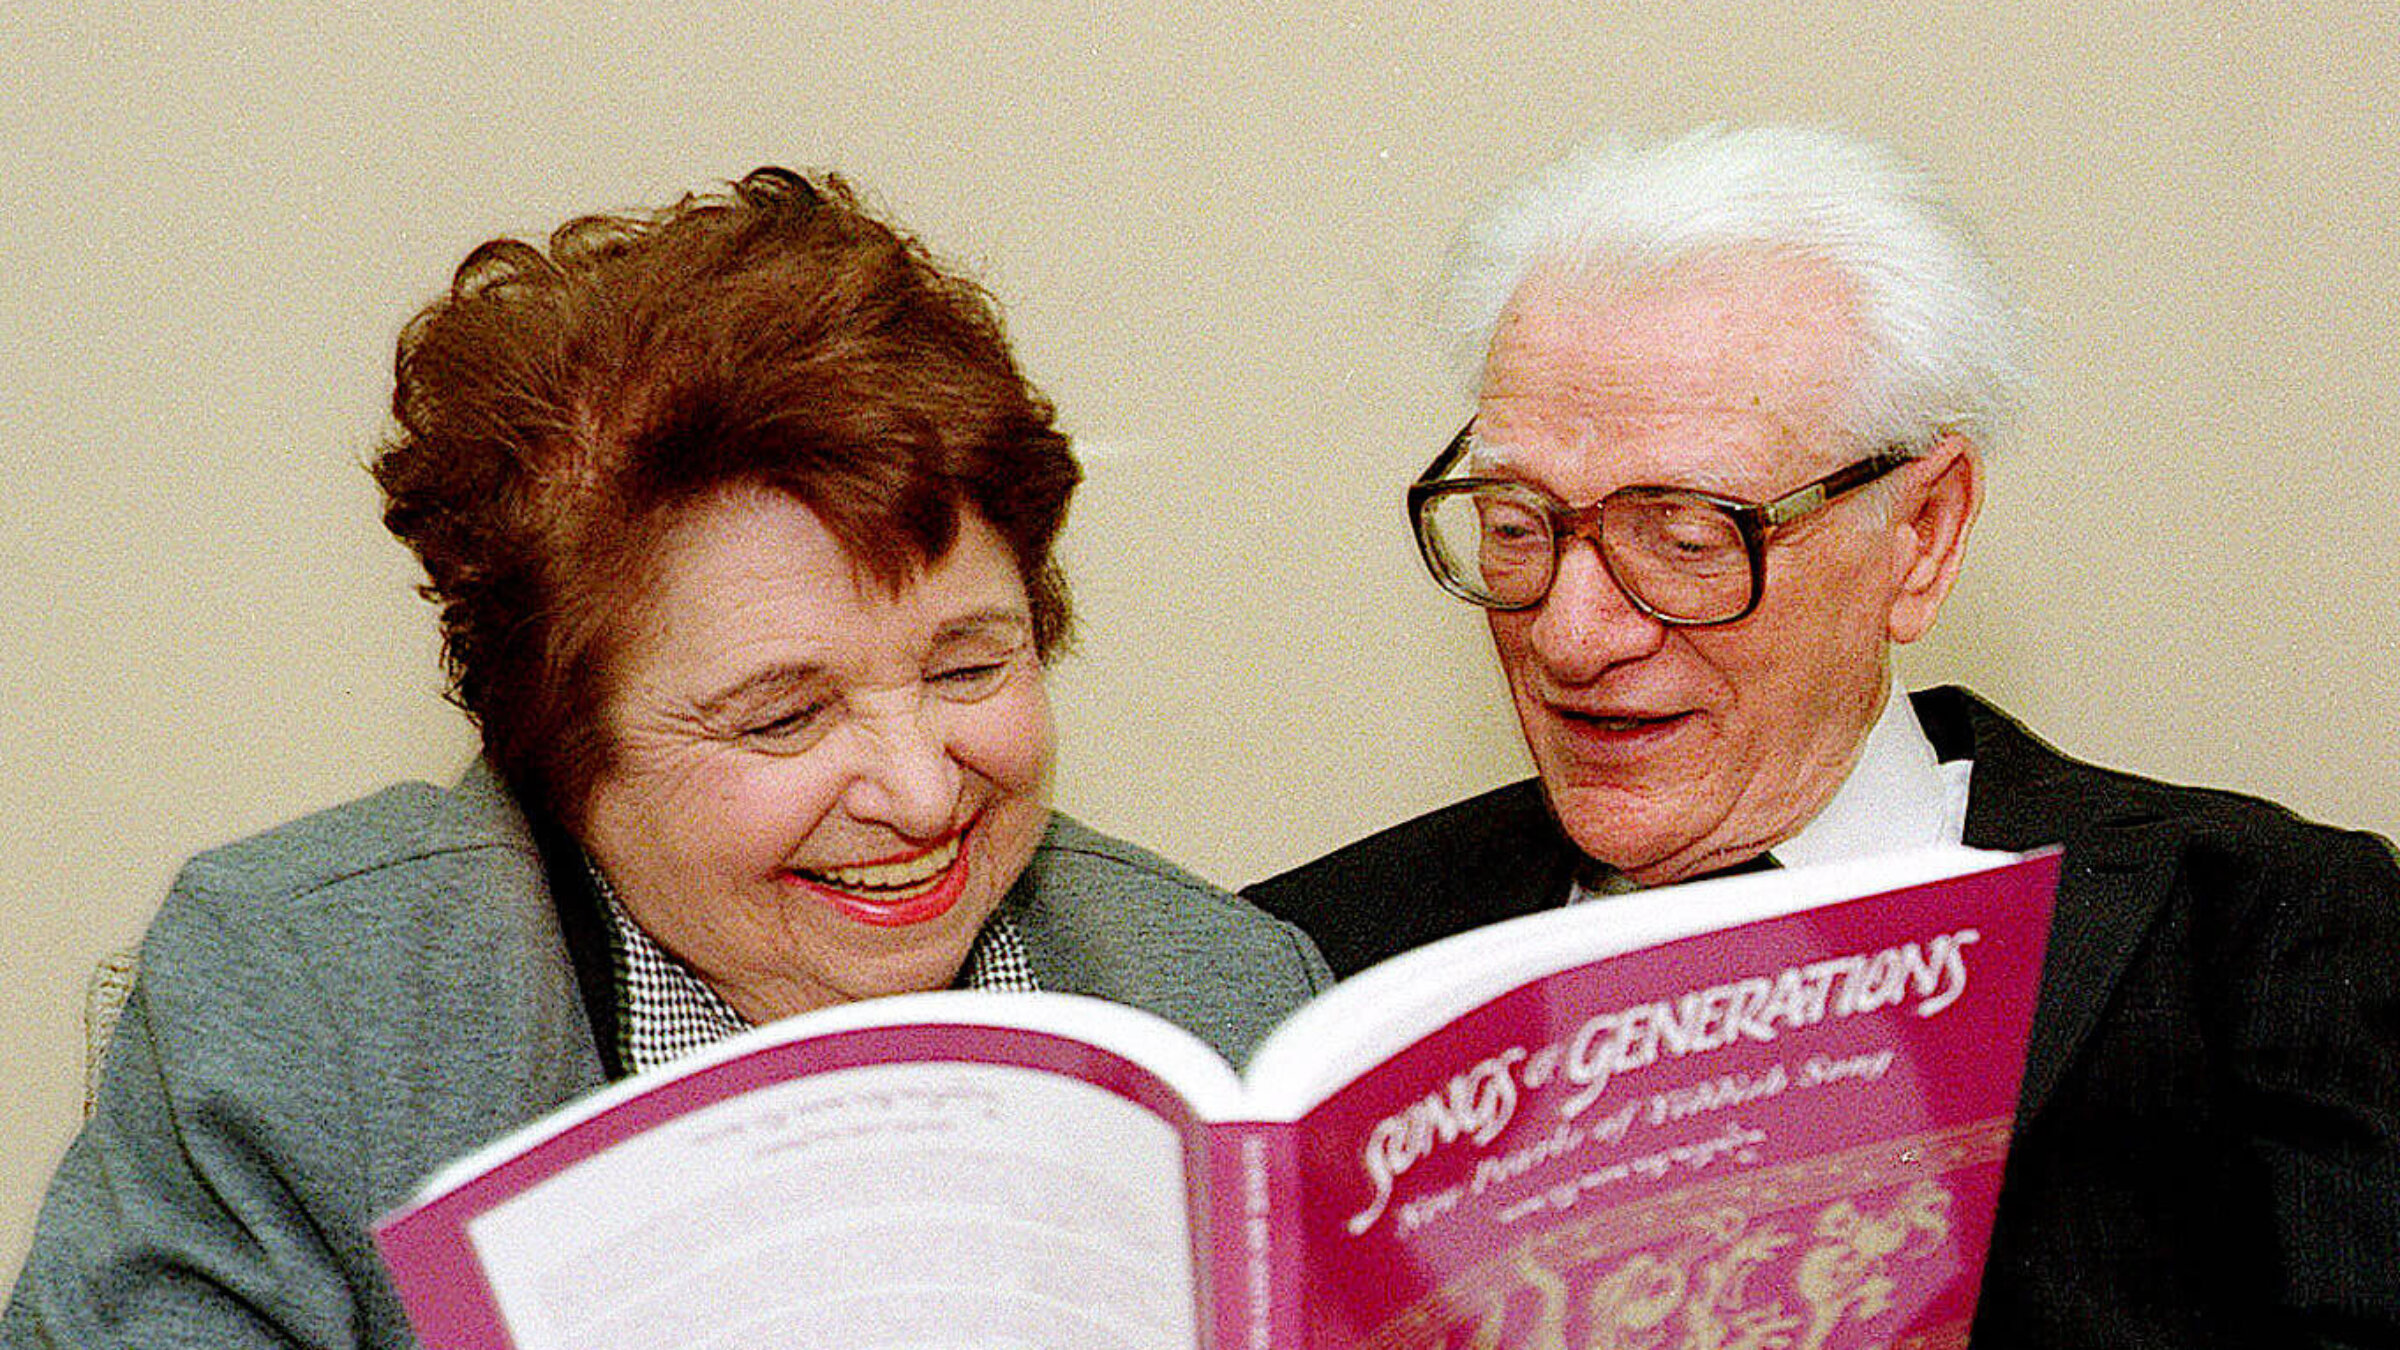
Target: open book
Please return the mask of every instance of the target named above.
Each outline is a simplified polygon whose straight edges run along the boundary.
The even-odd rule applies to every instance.
[[[1583,1346],[1963,1346],[1981,1273],[2036,989],[2059,858],[1948,850],[1664,888],[1496,924],[1398,957],[1347,980],[1290,1016],[1240,1076],[1184,1031],[1134,1009],[1061,994],[936,993],[875,1000],[790,1019],[600,1091],[442,1171],[376,1234],[417,1331],[429,1350],[799,1347],[1295,1350]]]

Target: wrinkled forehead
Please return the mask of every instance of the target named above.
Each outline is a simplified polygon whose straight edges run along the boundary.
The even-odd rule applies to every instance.
[[[1537,268],[1519,288],[1495,329],[1480,383],[1474,452],[1484,467],[1544,477],[1580,466],[1696,486],[1737,486],[1839,457],[1860,346],[1848,285],[1828,269],[1804,259],[1744,259],[1632,281],[1556,262]]]
[[[1704,407],[1637,416],[1569,407],[1530,417],[1479,413],[1468,433],[1466,473],[1531,481],[1570,501],[1592,499],[1629,484],[1691,488],[1739,497],[1770,495],[1784,484],[1815,474],[1818,459],[1835,458],[1776,414],[1739,407]]]

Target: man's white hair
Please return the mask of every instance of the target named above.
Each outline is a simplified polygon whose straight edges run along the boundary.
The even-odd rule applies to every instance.
[[[1754,256],[1807,258],[1831,267],[1857,296],[1863,350],[1842,429],[1865,443],[1923,450],[1943,431],[1958,431],[1990,450],[2008,437],[2026,389],[2027,320],[1963,222],[1924,175],[1876,145],[1823,128],[1772,125],[1737,129],[1709,127],[1648,147],[1614,137],[1575,151],[1501,193],[1467,224],[1451,254],[1442,308],[1471,380],[1478,378],[1496,325],[1515,291],[1538,266],[1558,262],[1589,274],[1595,287],[1632,285],[1710,260]]]

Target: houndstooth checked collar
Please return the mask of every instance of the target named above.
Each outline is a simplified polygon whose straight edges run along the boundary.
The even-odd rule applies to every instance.
[[[618,1048],[627,1071],[638,1074],[749,1028],[751,1024],[709,985],[654,941],[625,911],[605,873],[586,854],[584,864],[606,916],[618,1010]],[[954,988],[1036,992],[1040,987],[1027,960],[1021,935],[1005,911],[996,912],[978,935]]]

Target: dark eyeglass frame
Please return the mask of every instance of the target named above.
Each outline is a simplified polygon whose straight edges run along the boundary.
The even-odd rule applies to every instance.
[[[1471,418],[1407,490],[1408,511],[1421,557],[1435,581],[1448,593],[1485,609],[1520,612],[1543,603],[1556,579],[1558,560],[1571,538],[1587,538],[1613,583],[1642,614],[1671,627],[1711,627],[1738,622],[1754,611],[1764,595],[1766,543],[1774,530],[1813,513],[1874,482],[1917,457],[1893,446],[1766,502],[1751,502],[1694,489],[1629,485],[1583,507],[1571,507],[1546,490],[1521,480],[1486,477],[1444,478],[1468,453],[1475,424]],[[1749,565],[1748,597],[1737,612],[1721,618],[1691,619],[1663,612],[1637,593],[1618,572],[1601,537],[1601,512],[1608,500],[1668,495],[1701,501],[1731,517],[1743,542]],[[1507,603],[1475,593],[1457,579],[1457,569],[1446,561],[1432,524],[1434,506],[1444,498],[1489,487],[1507,488],[1543,510],[1551,530],[1552,554],[1549,576],[1540,593],[1521,603]]]

